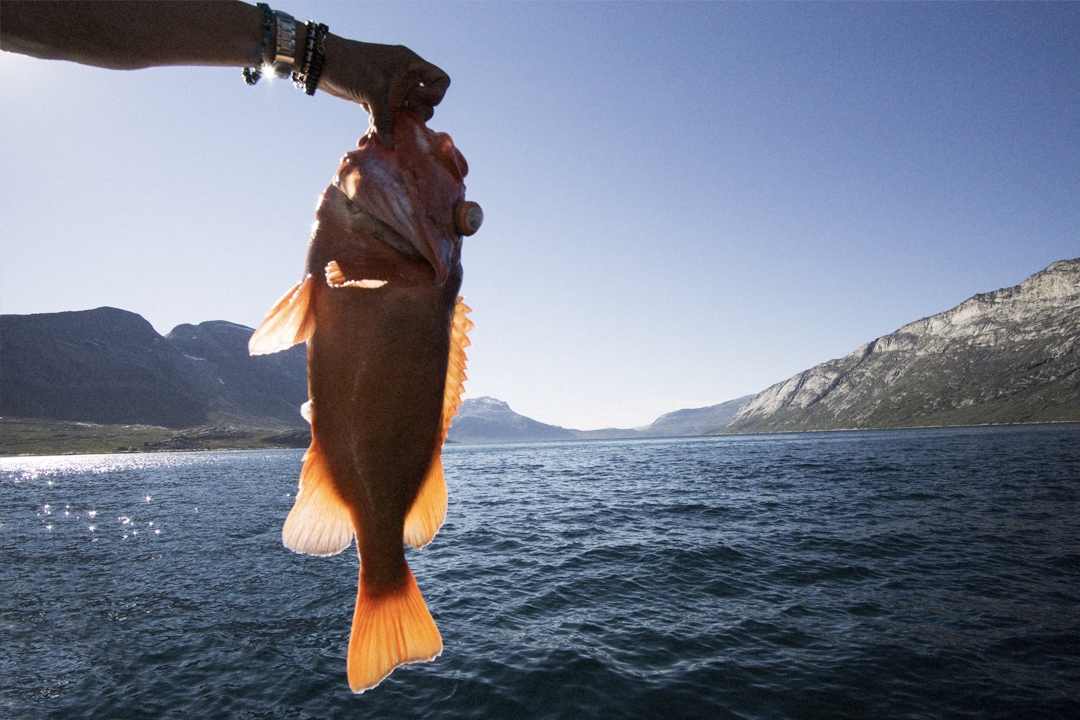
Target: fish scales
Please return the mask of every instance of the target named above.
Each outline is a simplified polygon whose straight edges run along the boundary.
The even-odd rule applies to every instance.
[[[273,306],[249,342],[252,355],[273,352],[307,341],[309,398],[302,411],[311,424],[312,441],[304,458],[296,501],[283,526],[283,543],[297,553],[335,555],[356,541],[361,564],[348,653],[347,676],[354,693],[372,688],[401,664],[432,660],[442,651],[442,639],[406,562],[404,544],[420,547],[430,542],[445,518],[447,494],[439,455],[464,385],[469,307],[460,299],[462,235],[474,233],[483,217],[478,205],[464,201],[467,164],[448,135],[431,131],[416,117],[403,113],[395,121],[394,149],[385,148],[370,130],[342,160],[337,173],[320,198],[303,278]]]

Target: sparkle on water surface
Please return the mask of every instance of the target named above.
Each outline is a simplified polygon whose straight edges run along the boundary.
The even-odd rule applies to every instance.
[[[49,500],[36,507],[34,515],[41,519],[41,527],[48,532],[61,532],[67,528],[67,521],[77,521],[83,513],[91,521],[95,520],[99,511],[96,507],[82,507],[77,496],[79,489],[76,484],[68,485],[63,480],[73,475],[103,475],[151,472],[156,475],[166,468],[182,466],[184,459],[181,454],[124,454],[120,455],[77,455],[0,458],[0,474],[13,485],[31,488],[37,485],[50,494]],[[154,495],[144,492],[130,498],[127,503],[120,502],[116,509],[122,511],[116,516],[121,532],[116,535],[119,539],[133,539],[140,534],[129,527],[138,522],[131,510],[139,506],[142,517],[147,514],[146,506],[154,503]],[[98,525],[92,522],[85,525],[85,532],[90,533],[89,542],[97,542]],[[155,503],[153,515],[160,518],[167,512],[167,506]],[[147,526],[154,529],[153,536],[161,536],[161,530],[153,520],[147,520]],[[61,505],[64,509],[61,515],[57,509]]]

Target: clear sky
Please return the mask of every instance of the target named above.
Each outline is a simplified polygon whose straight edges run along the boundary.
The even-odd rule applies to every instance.
[[[476,310],[468,394],[496,396],[538,420],[583,428],[642,425],[675,408],[716,403],[760,389],[910,321],[948,308],[973,294],[1018,282],[1055,260],[1080,254],[1080,5],[448,4],[303,3],[291,0],[272,6],[328,22],[334,32],[360,39],[405,44],[448,70],[454,81],[431,126],[451,133],[470,162],[469,197],[484,205],[486,225],[465,244],[465,297]],[[163,334],[180,322],[225,319],[255,326],[275,298],[300,276],[315,197],[368,123],[363,109],[320,95],[310,99],[283,82],[247,88],[233,69],[165,69],[120,73],[2,54],[0,58],[1,312],[31,313],[112,305],[141,313]]]

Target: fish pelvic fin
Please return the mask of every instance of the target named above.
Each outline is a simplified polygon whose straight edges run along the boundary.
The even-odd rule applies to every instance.
[[[335,489],[329,465],[313,430],[311,443],[304,457],[299,486],[295,502],[285,521],[282,531],[282,543],[289,549],[297,553],[320,556],[338,555],[350,545],[355,534],[353,520],[346,504]]]
[[[399,666],[412,663],[432,661],[441,654],[443,647],[441,635],[429,611],[411,572],[406,565],[405,580],[402,585],[388,592],[369,594],[364,584],[362,571],[354,613],[348,651],[347,670],[349,686],[354,693],[361,693],[378,685]]]
[[[474,325],[467,315],[471,310],[459,296],[456,302],[450,328],[450,348],[445,386],[439,444],[435,451],[428,471],[405,519],[404,532],[404,541],[412,547],[421,548],[432,541],[446,519],[448,496],[441,459],[441,448],[445,441],[454,417],[461,403],[466,377],[467,358],[465,348],[469,345],[468,332]]]
[[[249,355],[260,355],[278,352],[310,339],[315,330],[315,318],[312,300],[314,284],[312,277],[309,273],[305,278],[288,290],[269,310],[258,328],[249,340]]]

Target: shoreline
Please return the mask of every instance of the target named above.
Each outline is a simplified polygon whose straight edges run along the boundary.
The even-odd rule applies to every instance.
[[[601,438],[571,438],[544,440],[513,440],[482,442],[447,441],[447,445],[457,447],[611,442],[737,438],[749,438],[757,436],[802,435],[829,433],[841,433],[990,428],[1001,427],[1027,427],[1043,425],[1080,425],[1080,419],[943,425],[911,425],[887,427],[857,427],[799,430],[782,430],[739,432],[722,432],[694,435],[643,435],[639,437]],[[0,460],[16,458],[72,457],[82,456],[175,453],[274,451],[301,450],[308,445],[278,444],[266,441],[266,437],[273,434],[272,430],[264,428],[243,429],[244,437],[234,437],[218,445],[199,447],[169,447],[157,442],[151,447],[138,448],[128,445],[112,450],[101,450],[50,448],[35,452],[7,452],[0,442]],[[118,427],[151,428],[178,436],[199,428],[179,430],[149,426],[104,426],[81,422],[51,421],[56,424],[84,428],[111,428]],[[80,439],[81,443],[113,443],[115,439],[85,437]]]

